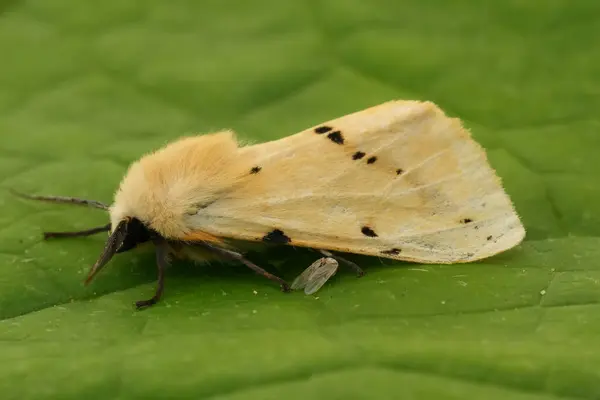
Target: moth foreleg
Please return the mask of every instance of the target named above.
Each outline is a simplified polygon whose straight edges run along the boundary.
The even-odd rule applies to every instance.
[[[316,251],[327,257],[332,258],[338,262],[338,263],[345,264],[351,268],[356,272],[357,276],[357,277],[361,277],[365,274],[364,270],[357,265],[357,264],[342,257],[338,255],[336,255],[326,250],[320,249],[313,249]]]
[[[166,243],[161,239],[155,240],[156,250],[156,258],[158,277],[154,296],[149,299],[145,300],[136,301],[135,305],[137,309],[140,309],[151,306],[157,303],[162,296],[164,289],[164,283],[165,271],[169,263],[169,249]]]

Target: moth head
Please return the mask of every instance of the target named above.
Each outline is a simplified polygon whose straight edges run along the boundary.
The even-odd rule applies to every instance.
[[[101,254],[95,263],[91,268],[84,284],[88,284],[95,276],[112,258],[115,254],[124,252],[132,249],[141,244],[151,240],[159,234],[149,228],[141,221],[134,217],[126,217],[111,225],[111,231]]]

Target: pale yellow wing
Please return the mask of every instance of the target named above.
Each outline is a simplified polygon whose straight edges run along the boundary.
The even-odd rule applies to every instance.
[[[525,230],[498,178],[488,162],[484,151],[470,136],[458,119],[449,118],[431,102],[393,101],[339,118],[276,141],[239,148],[240,161],[248,163],[248,174],[230,191],[188,218],[187,224],[192,228],[217,236],[256,241],[265,241],[429,263],[467,262],[487,257],[516,246],[524,238]]]

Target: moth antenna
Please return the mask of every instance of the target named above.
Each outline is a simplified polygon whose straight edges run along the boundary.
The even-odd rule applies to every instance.
[[[109,210],[109,206],[99,201],[93,200],[84,199],[72,197],[58,196],[48,196],[30,195],[18,192],[13,189],[9,189],[12,194],[18,197],[31,200],[43,201],[48,202],[54,203],[69,204],[80,205],[100,209],[107,211]]]
[[[56,238],[77,237],[83,237],[93,235],[97,233],[106,232],[110,231],[111,227],[110,223],[102,226],[79,231],[74,231],[52,232],[43,232],[44,239]]]

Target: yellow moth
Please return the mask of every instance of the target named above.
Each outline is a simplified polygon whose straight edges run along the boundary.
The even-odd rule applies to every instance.
[[[351,265],[361,275],[363,270],[329,251],[353,253],[423,263],[461,263],[483,259],[516,246],[524,238],[525,230],[500,180],[488,163],[485,153],[456,118],[449,118],[432,102],[392,101],[323,123],[282,139],[255,145],[241,146],[231,130],[183,138],[141,158],[130,166],[119,187],[110,206],[95,201],[51,196],[24,196],[34,199],[87,205],[108,210],[111,224],[80,232],[47,232],[46,237],[84,236],[104,231],[110,232],[105,248],[89,274],[87,282],[117,253],[129,250],[144,242],[154,242],[159,273],[156,293],[151,299],[138,302],[138,307],[154,304],[162,294],[165,267],[169,256],[203,259],[208,254],[221,258],[239,261],[289,290],[287,283],[244,258],[235,243],[258,242],[312,248],[333,259]]]

